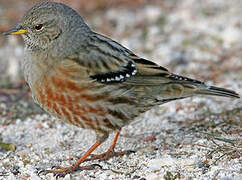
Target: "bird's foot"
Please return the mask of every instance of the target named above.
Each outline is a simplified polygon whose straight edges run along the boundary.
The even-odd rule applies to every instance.
[[[97,167],[101,169],[103,169],[101,168],[103,167],[98,164],[91,164],[93,165],[85,166],[75,166],[77,167],[73,166],[67,167],[55,166],[51,168],[54,170],[40,170],[38,173],[38,175],[44,174],[45,175],[51,173],[53,173],[56,178],[63,177],[64,177],[68,174],[70,174],[76,171],[83,170],[93,170],[97,168]]]
[[[125,155],[126,154],[130,154],[135,152],[136,151],[129,150],[118,152],[113,151],[109,150],[107,152],[97,155],[93,154],[89,155],[91,157],[84,160],[87,161],[98,160],[96,159],[103,161],[104,161],[112,157],[116,157]]]

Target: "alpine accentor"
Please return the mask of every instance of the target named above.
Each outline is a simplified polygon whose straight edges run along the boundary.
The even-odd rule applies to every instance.
[[[44,109],[51,114],[65,121],[82,128],[93,129],[96,133],[96,141],[84,155],[76,162],[71,166],[66,168],[58,167],[54,170],[49,170],[46,172],[51,172],[57,175],[64,175],[78,169],[93,169],[93,165],[80,167],[79,165],[86,160],[99,159],[106,159],[114,155],[121,155],[113,151],[118,138],[121,128],[128,124],[141,114],[149,110],[153,107],[175,100],[190,97],[196,95],[212,95],[239,98],[239,96],[236,92],[226,89],[206,85],[203,82],[174,74],[165,68],[138,56],[131,51],[109,38],[94,32],[90,29],[77,12],[63,4],[54,2],[43,2],[31,8],[23,17],[18,26],[4,33],[5,35],[12,34],[21,34],[25,43],[25,57],[21,64],[24,76],[31,89],[34,100]],[[111,146],[106,153],[99,155],[88,157],[97,147],[107,139],[109,134],[116,130],[116,135]]]

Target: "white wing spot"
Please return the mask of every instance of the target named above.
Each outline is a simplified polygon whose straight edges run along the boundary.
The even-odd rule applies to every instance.
[[[115,79],[116,81],[120,81],[120,78],[116,76]]]
[[[132,75],[135,75],[137,72],[137,70],[134,70],[132,73]]]

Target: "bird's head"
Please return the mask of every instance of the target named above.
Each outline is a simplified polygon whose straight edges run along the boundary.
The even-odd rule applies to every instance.
[[[60,43],[58,39],[62,39],[62,41],[71,37],[78,32],[82,32],[89,31],[89,29],[80,16],[74,10],[67,6],[61,3],[51,2],[43,2],[34,6],[25,14],[16,27],[4,33],[6,35],[21,34],[24,40],[27,49],[45,49],[49,47],[54,43]]]

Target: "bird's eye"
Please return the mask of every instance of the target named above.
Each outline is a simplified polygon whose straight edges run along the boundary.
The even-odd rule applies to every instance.
[[[36,31],[37,30],[38,31],[42,29],[43,28],[43,24],[39,24],[34,27]]]

